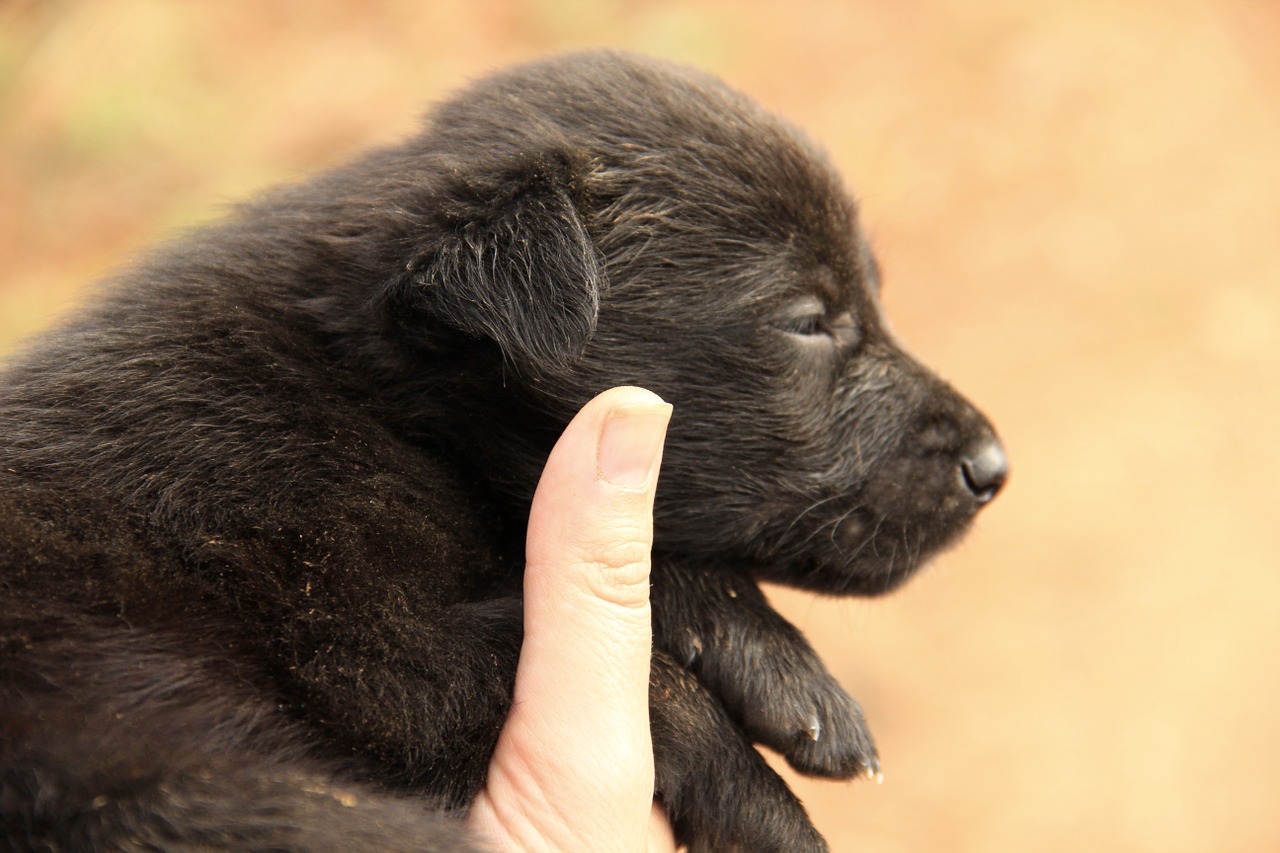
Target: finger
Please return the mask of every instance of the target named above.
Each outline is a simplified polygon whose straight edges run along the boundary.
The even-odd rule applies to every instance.
[[[649,836],[647,853],[676,853],[676,842],[673,828],[665,810],[661,804],[654,802],[652,806],[650,821]]]
[[[652,636],[648,598],[653,498],[670,406],[643,389],[617,388],[596,397],[572,421],[550,455],[531,508],[525,578],[525,636],[517,676],[514,704],[495,755],[482,808],[504,812],[494,815],[509,832],[553,849],[646,849],[651,827],[653,784],[647,691]]]

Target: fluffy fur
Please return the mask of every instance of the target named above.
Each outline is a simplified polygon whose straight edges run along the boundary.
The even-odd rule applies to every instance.
[[[1004,457],[984,417],[899,348],[879,319],[877,269],[837,175],[803,136],[717,81],[690,70],[619,54],[593,52],[522,67],[479,82],[437,108],[420,136],[247,206],[117,276],[94,307],[36,343],[4,373],[0,402],[0,834],[10,850],[471,850],[454,819],[478,790],[507,707],[521,638],[519,584],[527,506],[547,452],[568,418],[596,392],[622,383],[649,387],[675,405],[656,508],[652,705],[658,788],[681,838],[693,850],[816,851],[826,848],[796,800],[751,746],[767,743],[805,773],[847,778],[879,767],[862,715],[796,631],[763,601],[757,578],[838,594],[875,594],[897,587],[925,558],[954,540],[1005,479]]]

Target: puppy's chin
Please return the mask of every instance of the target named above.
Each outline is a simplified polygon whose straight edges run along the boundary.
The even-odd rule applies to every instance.
[[[972,515],[954,519],[930,519],[932,524],[904,524],[855,511],[804,542],[803,552],[789,559],[775,555],[760,562],[755,573],[763,580],[832,595],[877,596],[894,591],[909,579],[930,559],[957,542],[968,528]]]

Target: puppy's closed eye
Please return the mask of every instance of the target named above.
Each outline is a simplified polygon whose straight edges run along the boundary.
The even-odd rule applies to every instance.
[[[853,352],[861,342],[862,330],[850,311],[831,312],[823,302],[815,298],[808,298],[796,303],[781,317],[772,324],[775,329],[795,339],[803,346],[824,347],[835,347],[844,352]]]

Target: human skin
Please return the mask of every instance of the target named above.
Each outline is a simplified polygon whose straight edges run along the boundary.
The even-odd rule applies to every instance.
[[[592,399],[570,423],[549,456],[533,501],[528,529],[524,583],[524,638],[516,679],[513,705],[490,764],[486,785],[470,812],[469,825],[477,836],[504,853],[597,850],[660,853],[676,850],[672,830],[660,806],[654,802],[654,768],[649,726],[648,679],[652,644],[649,587],[653,500],[670,406],[653,394],[640,388],[614,388]]]

